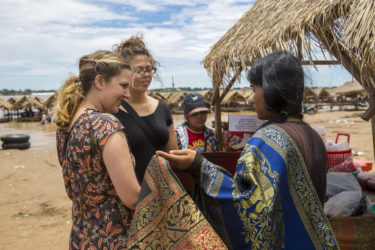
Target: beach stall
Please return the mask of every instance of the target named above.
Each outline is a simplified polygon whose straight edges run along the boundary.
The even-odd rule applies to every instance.
[[[337,0],[329,1],[321,0],[313,1],[301,0],[297,1],[285,0],[276,1],[268,0],[258,0],[250,10],[243,15],[211,49],[207,56],[203,60],[203,64],[212,79],[213,91],[211,102],[215,108],[216,131],[221,143],[222,139],[221,122],[221,109],[220,104],[235,82],[239,81],[242,72],[248,70],[255,60],[273,51],[280,50],[290,51],[297,55],[304,65],[326,65],[341,64],[358,81],[368,94],[369,98],[369,107],[362,116],[363,119],[372,121],[374,143],[375,145],[375,71],[375,38],[374,34],[375,28],[375,2],[359,0]],[[318,58],[318,54],[323,55],[324,59]],[[220,93],[220,88],[224,88],[224,92]]]
[[[368,96],[369,108],[363,113],[362,118],[367,121],[371,119],[373,143],[375,149],[375,11],[375,2],[371,0],[318,0],[314,1],[304,0],[281,0],[277,1],[269,0],[258,0],[249,11],[242,16],[211,49],[202,62],[212,80],[213,94],[211,101],[215,108],[215,123],[216,131],[219,141],[219,149],[222,149],[221,102],[234,84],[238,81],[242,72],[246,72],[256,60],[274,51],[284,50],[294,53],[304,65],[328,65],[341,64],[366,91]],[[355,219],[347,218],[352,229],[351,241],[343,242],[350,238],[341,233],[343,228],[337,224],[333,225],[340,244],[356,244],[352,246],[362,248],[375,239],[369,227],[359,225]],[[354,230],[361,230],[361,235],[354,234]],[[220,93],[221,87],[225,90]],[[364,221],[359,216],[359,220]]]
[[[18,115],[20,110],[25,110],[19,121],[40,121],[41,117],[41,112],[46,111],[46,109],[45,105],[41,103],[34,98],[29,96],[25,96],[23,97],[13,104],[12,109],[16,111],[17,111]],[[33,109],[37,109],[39,111],[35,114]]]

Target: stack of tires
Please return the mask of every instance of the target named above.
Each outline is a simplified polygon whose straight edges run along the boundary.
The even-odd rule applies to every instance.
[[[30,143],[29,140],[30,136],[26,134],[9,134],[1,137],[2,144],[2,148],[5,149],[27,149],[30,147]]]

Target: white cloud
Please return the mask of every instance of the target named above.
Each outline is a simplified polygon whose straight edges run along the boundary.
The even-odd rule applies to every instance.
[[[59,1],[55,0],[3,0],[0,10],[0,32],[5,39],[0,39],[0,88],[30,88],[37,89],[44,85],[36,79],[58,79],[49,85],[56,89],[70,72],[77,72],[77,63],[80,56],[101,49],[111,49],[113,44],[117,44],[131,36],[142,31],[146,44],[156,59],[160,61],[163,66],[160,71],[160,75],[164,83],[170,83],[173,75],[177,87],[191,83],[191,87],[210,87],[211,83],[206,72],[200,62],[206,55],[210,49],[225,33],[250,7],[253,1],[243,0],[238,1],[230,0],[215,1],[203,0],[184,1],[180,0],[106,0],[98,1],[70,0]],[[34,82],[25,83],[24,79],[30,77]],[[158,87],[157,83],[153,86]]]

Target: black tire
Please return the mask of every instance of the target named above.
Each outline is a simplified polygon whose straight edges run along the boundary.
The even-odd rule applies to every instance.
[[[13,143],[5,143],[5,141],[2,145],[2,148],[5,149],[28,149],[30,146],[30,142]]]
[[[2,136],[1,139],[4,143],[21,143],[28,142],[30,136],[26,134],[7,134],[9,135]]]

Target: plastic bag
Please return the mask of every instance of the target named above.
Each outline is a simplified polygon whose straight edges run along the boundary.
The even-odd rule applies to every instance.
[[[356,178],[351,173],[339,172],[331,172],[327,173],[327,178],[326,199],[328,198],[328,199],[337,194],[344,191],[361,191],[361,187],[358,182]]]
[[[335,142],[328,140],[326,146],[327,153],[328,152],[334,152],[345,151],[350,150],[350,147],[349,142],[344,142],[338,143],[336,144]]]
[[[363,215],[367,210],[367,202],[366,198],[361,191],[343,191],[334,196],[327,201],[324,205],[324,210],[325,214],[329,217],[348,216],[354,216]]]
[[[312,127],[321,137],[325,145],[327,144],[326,132],[326,128],[323,126],[312,126]]]

